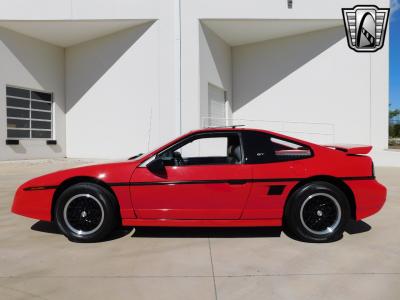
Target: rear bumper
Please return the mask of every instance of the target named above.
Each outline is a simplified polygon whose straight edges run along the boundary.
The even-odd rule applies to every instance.
[[[369,180],[350,180],[346,182],[353,192],[354,193],[356,210],[356,220],[360,220],[376,213],[382,208],[386,200],[387,191],[385,186],[384,186],[377,181],[373,179]]]

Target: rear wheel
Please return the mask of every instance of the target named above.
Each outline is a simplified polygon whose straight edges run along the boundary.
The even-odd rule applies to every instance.
[[[90,183],[79,183],[68,188],[62,193],[57,201],[55,209],[55,218],[58,226],[65,236],[74,241],[85,242],[95,242],[104,239],[117,226],[118,217],[115,197],[106,189],[98,185]]]
[[[348,200],[343,192],[334,185],[326,182],[318,181],[320,182],[312,182],[305,185],[296,190],[290,198],[287,206],[285,210],[284,220],[286,225],[290,232],[303,241],[312,242],[327,242],[339,239],[342,235],[345,227],[350,217],[350,208]]]

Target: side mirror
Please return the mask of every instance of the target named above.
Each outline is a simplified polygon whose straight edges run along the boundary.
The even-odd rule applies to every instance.
[[[166,170],[162,159],[156,157],[156,158],[147,164],[147,166],[146,166],[149,171],[161,177],[166,177]]]

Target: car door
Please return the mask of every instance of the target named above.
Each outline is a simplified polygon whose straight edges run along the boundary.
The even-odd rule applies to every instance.
[[[252,167],[253,181],[253,185],[245,208],[242,215],[242,219],[272,219],[281,220],[282,218],[286,201],[290,192],[293,188],[305,175],[305,169],[302,161],[312,157],[312,152],[310,148],[306,146],[290,140],[274,136],[258,131],[247,131],[242,133],[242,140],[244,145],[245,163]]]
[[[191,136],[156,155],[153,159],[161,159],[163,163],[163,171],[160,173],[149,170],[146,162],[136,169],[132,177],[131,192],[134,209],[139,218],[150,219],[239,219],[241,215],[250,191],[251,183],[251,168],[243,162],[243,153],[239,133],[233,132],[217,132],[198,134]]]

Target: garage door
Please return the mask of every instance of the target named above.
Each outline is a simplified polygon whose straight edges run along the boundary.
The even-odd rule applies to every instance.
[[[208,84],[208,113],[209,119],[208,126],[226,126],[226,104],[225,106],[226,98],[226,92],[222,89],[212,84]]]

